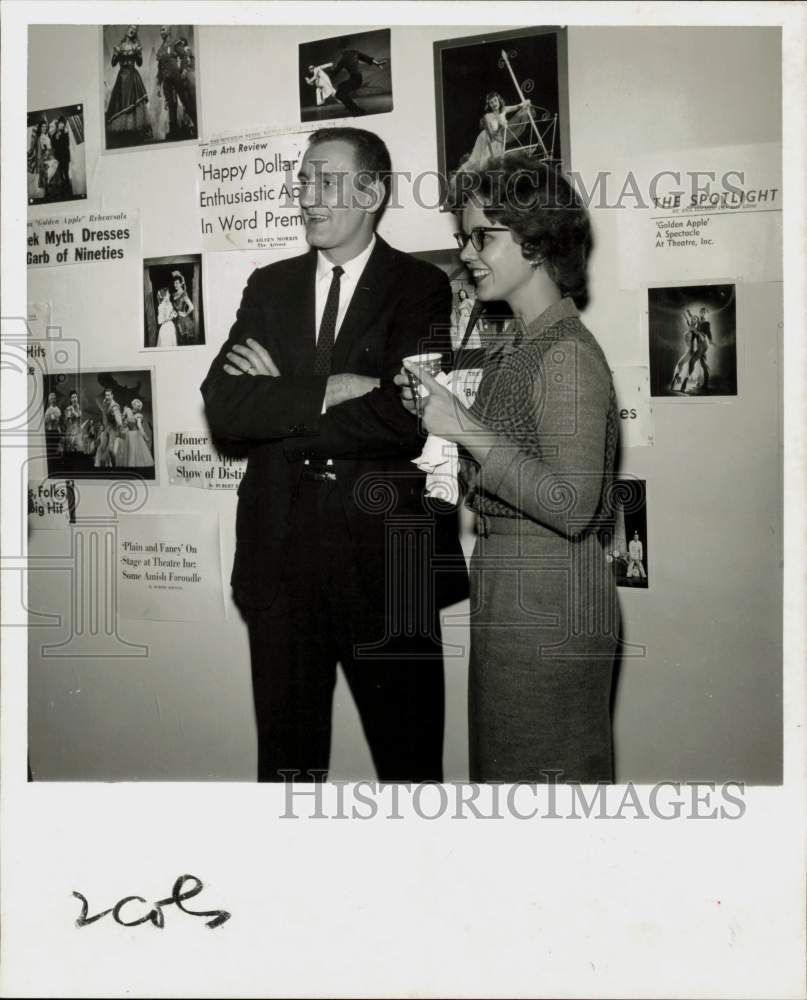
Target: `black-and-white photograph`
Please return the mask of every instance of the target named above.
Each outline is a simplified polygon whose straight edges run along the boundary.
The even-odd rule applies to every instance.
[[[19,84],[3,91],[11,112],[83,100],[88,201],[5,213],[3,254],[4,358],[11,365],[15,425],[3,428],[4,550],[2,699],[19,717],[0,749],[3,788],[14,799],[0,912],[15,924],[0,942],[2,996],[708,996],[795,997],[804,974],[803,935],[786,950],[782,926],[803,929],[803,852],[790,822],[803,740],[799,647],[787,635],[800,559],[790,511],[798,481],[791,401],[794,291],[790,228],[802,224],[792,180],[795,40],[785,20],[799,5],[724,4],[721,26],[710,5],[681,5],[686,26],[655,4],[586,19],[577,5],[451,4],[326,5],[208,3],[110,4],[100,18],[197,23],[103,26],[60,4],[3,4],[3,45],[24,60]]]
[[[29,205],[79,200],[87,197],[84,112],[83,104],[75,104],[29,112],[27,118],[27,193]]]
[[[737,396],[736,296],[734,284],[706,284],[648,288],[648,322],[651,396],[656,397]]]
[[[611,488],[612,505],[615,516],[615,526],[610,555],[616,586],[648,589],[649,583],[646,495],[646,484],[644,480],[633,478],[620,478],[614,482]]]
[[[154,399],[151,370],[127,370],[63,372],[44,376],[44,424],[48,477],[56,478],[122,479],[136,477],[151,480],[155,479]]]
[[[519,150],[545,162],[568,165],[568,102],[566,76],[566,37],[563,28],[529,28],[434,42],[438,166],[441,174],[447,177],[459,170],[479,170],[491,159]]]
[[[101,49],[104,119],[104,150],[110,150],[195,140],[199,137],[199,126],[196,78],[197,68],[195,30],[192,25],[105,25],[102,29]]]
[[[302,43],[299,47],[299,68],[300,118],[304,122],[387,113],[393,110],[393,102],[390,48],[390,29],[380,29]]]
[[[476,288],[470,273],[465,265],[460,259],[457,250],[418,251],[414,256],[440,267],[448,277],[451,286],[452,298],[450,318],[450,347],[455,352],[461,349],[477,349],[481,347],[480,333],[485,327],[486,320],[481,312],[481,304],[476,307]]]
[[[166,349],[205,344],[201,254],[187,254],[145,259],[143,265],[144,331],[144,349]]]

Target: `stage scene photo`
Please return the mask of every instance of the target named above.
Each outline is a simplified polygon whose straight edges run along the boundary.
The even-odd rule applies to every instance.
[[[87,195],[85,156],[84,114],[82,105],[71,105],[28,113],[27,149],[28,205],[85,199]]]
[[[107,372],[85,371],[45,378],[44,390],[45,405],[44,420],[48,475],[55,478],[127,478],[134,476],[149,480],[155,479],[153,395],[150,370],[118,371]]]

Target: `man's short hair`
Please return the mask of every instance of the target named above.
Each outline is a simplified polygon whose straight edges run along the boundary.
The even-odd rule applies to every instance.
[[[345,142],[353,148],[358,173],[365,175],[370,179],[382,182],[384,190],[384,203],[389,196],[391,177],[391,160],[388,148],[379,136],[367,130],[351,127],[334,127],[320,129],[311,133],[308,139],[309,147],[326,142]]]

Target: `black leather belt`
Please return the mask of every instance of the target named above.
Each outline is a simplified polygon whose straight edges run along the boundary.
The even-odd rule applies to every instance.
[[[310,463],[304,466],[301,475],[301,479],[307,481],[330,482],[336,481],[336,474],[334,470],[323,463]]]

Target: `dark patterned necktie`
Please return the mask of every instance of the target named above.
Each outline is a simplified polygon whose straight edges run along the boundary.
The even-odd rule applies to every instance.
[[[336,330],[336,323],[339,306],[340,279],[345,270],[337,264],[332,271],[332,279],[325,305],[317,340],[316,351],[313,373],[317,376],[329,376],[331,372],[331,362]]]

